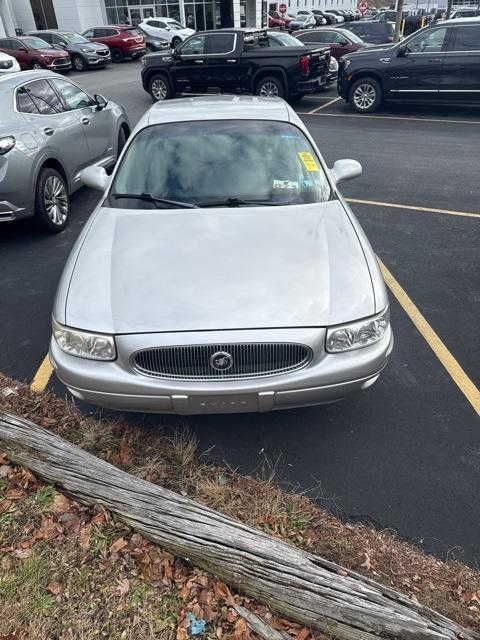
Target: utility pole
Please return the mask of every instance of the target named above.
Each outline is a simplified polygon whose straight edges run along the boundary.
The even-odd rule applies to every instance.
[[[452,10],[453,0],[448,0],[446,15],[446,19],[449,19]]]
[[[396,9],[397,12],[396,17],[395,27],[394,40],[395,43],[399,41],[400,32],[401,26],[403,19],[403,12],[404,0],[397,0]],[[453,0],[449,0],[450,4]]]

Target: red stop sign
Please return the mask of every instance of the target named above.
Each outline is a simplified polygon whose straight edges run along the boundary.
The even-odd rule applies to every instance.
[[[287,5],[283,3],[279,5],[279,12],[282,13],[286,13],[287,11]]]
[[[358,7],[359,11],[363,14],[367,11],[368,7],[368,6],[365,2],[361,2]]]

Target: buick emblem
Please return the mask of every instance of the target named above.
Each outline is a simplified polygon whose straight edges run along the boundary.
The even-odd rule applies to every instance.
[[[221,351],[213,354],[210,358],[210,364],[212,368],[216,370],[221,372],[228,371],[233,365],[233,357],[227,352]]]

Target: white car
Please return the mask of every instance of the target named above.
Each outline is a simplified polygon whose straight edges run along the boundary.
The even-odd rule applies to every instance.
[[[13,57],[5,53],[0,52],[0,73],[1,75],[20,71],[20,67],[18,61]]]
[[[151,18],[142,21],[138,26],[143,30],[150,35],[167,39],[172,48],[176,48],[181,42],[196,32],[194,29],[186,28],[182,26],[179,22],[171,18],[149,19]]]

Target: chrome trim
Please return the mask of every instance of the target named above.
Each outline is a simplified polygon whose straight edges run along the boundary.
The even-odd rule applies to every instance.
[[[248,379],[279,375],[300,370],[310,364],[313,357],[313,351],[309,346],[297,343],[244,343],[181,345],[154,347],[139,350],[130,355],[130,365],[135,372],[149,377],[182,380],[219,380]],[[214,369],[211,365],[211,356],[226,352],[232,359],[232,366],[225,370]]]
[[[437,89],[390,89],[390,92],[397,92],[422,93],[437,93],[440,91]]]

